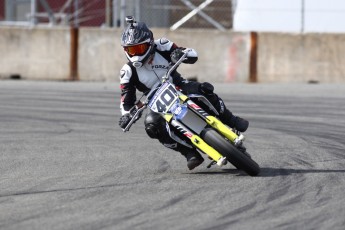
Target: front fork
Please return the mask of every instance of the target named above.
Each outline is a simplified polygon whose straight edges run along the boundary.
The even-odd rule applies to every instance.
[[[200,150],[205,153],[211,158],[220,166],[227,164],[227,159],[219,153],[219,152],[209,145],[200,137],[177,120],[172,119],[172,115],[167,115],[166,113],[165,119],[173,126],[178,130],[186,137],[190,140],[193,145]],[[188,107],[196,112],[199,116],[202,119],[209,125],[215,129],[219,132],[236,146],[240,145],[244,139],[244,137],[242,134],[239,136],[230,129],[219,120],[215,117],[208,114],[200,107],[192,101],[187,99],[189,98],[182,94],[178,96],[183,102],[187,101]]]
[[[195,134],[178,121],[172,119],[171,124],[171,125],[178,129],[183,135],[189,139],[194,146],[200,150],[205,153],[210,157],[216,162],[217,162],[217,165],[222,166],[226,164],[227,162],[226,158],[224,157],[217,151],[212,147],[207,144],[204,140],[197,135]]]
[[[209,125],[218,131],[229,140],[236,146],[237,146],[241,145],[244,139],[244,137],[242,134],[238,135],[234,132],[227,126],[223,124],[220,120],[215,117],[210,115],[206,112],[199,106],[192,101],[185,98],[184,99],[188,101],[187,102],[189,108],[197,113],[201,119],[202,119]]]
[[[244,139],[244,137],[242,134],[238,135],[227,127],[227,126],[223,124],[223,123],[213,116],[207,116],[206,122],[215,129],[219,131],[219,132],[229,140],[236,146],[237,146],[241,145]]]

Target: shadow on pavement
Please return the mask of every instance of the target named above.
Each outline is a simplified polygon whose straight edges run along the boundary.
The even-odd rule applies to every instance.
[[[259,177],[268,177],[283,176],[287,176],[293,174],[299,174],[318,173],[345,173],[345,168],[344,170],[330,169],[298,169],[278,168],[269,168],[265,167],[267,168],[261,168],[261,173],[260,171]]]
[[[294,174],[298,174],[319,173],[345,173],[345,168],[344,170],[330,169],[299,169],[279,168],[275,168],[263,167],[265,168],[261,168],[261,172],[260,173],[257,177],[269,177],[284,176],[288,176]],[[244,171],[236,169],[223,169],[219,170],[219,169],[214,170],[210,169],[209,171],[191,171],[185,174],[202,175],[213,175],[226,174],[230,174],[238,176],[248,176]]]

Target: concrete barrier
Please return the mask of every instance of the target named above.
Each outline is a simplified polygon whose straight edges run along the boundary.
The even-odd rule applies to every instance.
[[[250,49],[250,37],[249,33],[222,32],[213,30],[181,30],[175,31],[154,29],[153,32],[156,38],[165,37],[175,42],[178,46],[194,48],[198,54],[198,61],[192,65],[181,65],[178,70],[183,76],[190,77],[196,77],[199,81],[222,82],[248,82],[249,53]]]
[[[82,81],[119,81],[119,72],[123,64],[126,63],[126,58],[123,54],[123,51],[120,45],[120,39],[121,31],[112,29],[86,28],[81,28],[79,31],[79,42],[78,63],[79,79]]]
[[[74,79],[71,75],[71,59],[73,55],[71,44],[71,30],[67,28],[46,28],[36,27],[32,28],[14,27],[0,27],[0,51],[2,55],[0,59],[0,78],[7,78],[11,76],[20,76],[24,79],[35,80],[67,80]],[[196,31],[181,30],[174,32],[161,29],[152,29],[155,38],[166,37],[181,46],[195,48],[199,55],[199,61],[193,65],[182,65],[179,70],[186,78],[196,78],[200,81],[223,82],[247,82],[248,76],[249,33],[218,32],[213,30],[205,31]],[[118,81],[120,68],[127,62],[120,43],[120,36],[123,30],[117,29],[80,28],[78,35],[77,69],[78,73],[76,78],[82,81]]]
[[[227,82],[246,82],[248,78],[249,44],[249,33],[243,33],[219,32],[212,30],[208,31],[188,30],[181,30],[173,32],[169,30],[159,29],[152,29],[155,39],[165,37],[173,41],[180,46],[193,48],[198,52],[199,58],[198,62],[192,65],[180,65],[179,72],[187,78],[196,78],[200,81]],[[120,39],[122,30],[104,29],[81,28],[79,34],[79,76],[80,80],[101,80],[114,81],[118,80],[118,75],[121,68],[127,61],[120,43]]]
[[[69,78],[70,70],[70,28],[53,28],[55,29],[45,28],[0,27],[0,78],[7,78],[11,76],[19,76],[25,79],[36,80],[66,80]]]
[[[258,55],[257,59],[258,73],[258,82],[265,82],[345,82],[345,34],[297,34],[275,33],[260,33],[258,37]]]
[[[174,31],[152,28],[155,38],[165,37],[173,41],[180,46],[193,48],[198,52],[199,58],[198,62],[193,65],[180,65],[179,72],[187,78],[196,78],[200,81],[220,82],[248,82],[253,74],[258,82],[306,82],[310,81],[325,82],[345,82],[345,34],[295,34],[259,33],[252,37],[250,33],[221,32],[213,30],[182,30]],[[76,68],[77,75],[76,79],[83,81],[119,81],[119,71],[123,64],[127,62],[120,43],[121,29],[88,28],[79,28],[77,52],[73,53],[73,37],[70,28],[46,28],[0,27],[0,78],[7,78],[11,76],[20,76],[24,79],[35,80],[73,80],[73,68]],[[256,52],[253,52],[253,41],[256,45]]]

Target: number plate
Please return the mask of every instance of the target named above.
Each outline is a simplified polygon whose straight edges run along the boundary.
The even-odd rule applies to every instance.
[[[160,113],[166,113],[168,112],[170,108],[178,98],[178,96],[175,87],[171,83],[167,82],[160,87],[160,88],[153,97],[148,105],[152,111]]]
[[[182,105],[177,101],[172,107],[171,105],[170,112],[175,116],[177,120],[181,120],[186,114],[188,110],[187,105]]]

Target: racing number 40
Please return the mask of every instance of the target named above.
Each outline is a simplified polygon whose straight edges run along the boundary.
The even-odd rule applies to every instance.
[[[156,103],[157,109],[157,110],[161,112],[165,112],[167,107],[169,107],[173,102],[175,98],[175,96],[172,92],[171,87],[173,86],[169,86],[160,96],[159,101],[158,99]]]

